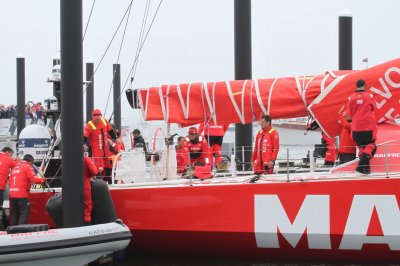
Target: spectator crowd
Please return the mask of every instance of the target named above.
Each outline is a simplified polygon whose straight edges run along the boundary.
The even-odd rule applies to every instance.
[[[28,119],[40,119],[44,120],[45,118],[45,109],[41,102],[35,103],[32,101],[28,101],[25,105],[25,118]],[[17,105],[13,105],[5,106],[4,104],[0,104],[0,119],[7,119],[16,118],[17,116]]]

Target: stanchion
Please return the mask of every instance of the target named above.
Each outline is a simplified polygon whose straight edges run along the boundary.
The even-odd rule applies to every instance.
[[[286,166],[287,170],[287,182],[290,182],[289,171],[289,148],[287,148],[287,168]]]
[[[387,143],[383,144],[384,152],[385,162],[386,178],[389,178],[388,169],[388,160],[387,151],[386,144]]]

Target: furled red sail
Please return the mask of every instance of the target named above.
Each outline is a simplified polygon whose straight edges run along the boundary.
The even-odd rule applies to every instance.
[[[139,105],[143,112],[144,120],[163,120],[169,123],[177,123],[185,126],[204,122],[210,119],[219,124],[240,123],[250,123],[260,118],[262,114],[268,114],[274,119],[308,116],[307,106],[327,87],[331,84],[340,76],[354,71],[340,71],[332,72],[328,71],[324,75],[246,80],[242,80],[172,85],[166,85],[137,90]]]
[[[371,68],[351,73],[339,77],[322,91],[309,107],[310,112],[318,122],[320,126],[328,135],[332,137],[340,134],[341,127],[337,120],[337,115],[340,111],[346,109],[348,98],[355,90],[357,80],[364,79],[366,83],[367,91],[373,95],[376,102],[377,108],[375,115],[377,122],[382,122],[388,120],[392,120],[399,117],[400,111],[400,59],[397,59],[381,64]]]
[[[378,123],[399,117],[400,109],[400,58],[368,69],[356,71],[329,71],[322,75],[294,77],[228,81],[171,85],[166,85],[137,90],[140,108],[142,109],[145,120],[163,120],[169,123],[177,123],[185,126],[205,122],[211,119],[218,124],[241,123],[245,124],[258,120],[262,114],[268,114],[274,119],[301,117],[306,116],[311,113],[325,132],[332,137],[339,134],[341,127],[337,120],[337,114],[346,107],[348,98],[355,89],[355,84],[358,79],[365,79],[367,86],[367,90],[374,95],[377,105],[376,116]]]

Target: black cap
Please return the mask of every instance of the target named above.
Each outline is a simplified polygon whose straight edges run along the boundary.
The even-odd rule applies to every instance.
[[[366,85],[365,81],[361,79],[357,81],[356,84],[357,88],[360,88]]]

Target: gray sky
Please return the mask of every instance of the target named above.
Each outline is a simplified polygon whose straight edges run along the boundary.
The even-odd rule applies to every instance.
[[[353,69],[361,69],[367,67],[361,60],[368,57],[370,66],[399,57],[400,37],[400,0],[338,0],[332,1],[310,0],[299,1],[293,0],[252,0],[253,78],[261,78],[321,73],[326,70],[337,69],[338,61],[338,14],[346,7],[353,13]],[[164,0],[141,54],[133,87],[146,87],[172,83],[218,81],[234,79],[233,34],[233,0]],[[59,55],[59,1],[49,0],[14,0],[3,1],[0,10],[0,27],[2,35],[0,43],[0,104],[16,104],[16,57],[20,52],[26,57],[26,100],[41,101],[52,94],[52,85],[45,82],[50,75],[53,56]],[[91,58],[97,66],[118,24],[129,4],[130,0],[107,1],[97,0],[84,44],[84,62]],[[126,37],[120,57],[122,81],[123,86],[133,62],[146,1],[134,1]],[[112,80],[112,64],[116,62],[122,34],[122,28],[95,76],[95,106],[104,110],[108,93]],[[137,111],[130,110],[123,95],[122,106],[122,118],[137,119]],[[84,0],[84,28],[86,23],[93,0]],[[159,0],[152,0],[148,22],[152,18]],[[106,113],[111,114],[110,102]]]

